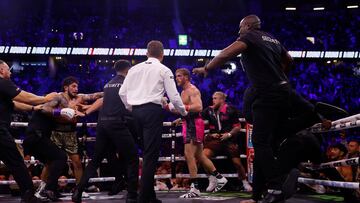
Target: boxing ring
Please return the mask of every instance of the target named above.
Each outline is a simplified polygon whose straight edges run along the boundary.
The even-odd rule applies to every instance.
[[[169,132],[162,134],[162,138],[170,140],[171,145],[170,152],[170,156],[165,156],[159,157],[158,161],[163,162],[165,161],[170,162],[170,173],[167,174],[155,175],[155,179],[189,178],[190,174],[176,174],[176,162],[186,161],[184,156],[176,156],[175,153],[177,138],[182,137],[181,133],[176,132],[176,126],[174,126],[172,122],[164,122],[163,126],[167,128]],[[316,124],[307,130],[313,133],[323,133],[348,129],[352,128],[356,128],[360,126],[360,114],[355,115],[340,119],[332,122],[332,127],[328,130],[322,129],[320,124]],[[254,153],[251,141],[252,127],[251,125],[245,123],[245,119],[239,119],[247,126],[240,132],[245,133],[247,142],[246,154],[241,154],[240,159],[247,159],[247,175],[250,183],[252,181],[253,173],[252,164]],[[359,190],[359,182],[347,182],[324,180],[299,177],[297,182],[305,184],[313,184],[337,188],[342,188],[355,190]],[[347,159],[325,163],[319,165],[315,165],[310,163],[302,163],[302,166],[314,171],[329,168],[335,168],[341,166],[359,166],[359,157]],[[236,192],[233,198],[222,198],[222,195],[227,196],[227,193],[219,192],[221,193],[202,193],[202,197],[198,198],[204,202],[218,200],[226,200],[226,202],[239,202],[239,199],[249,198],[251,194],[239,192]],[[186,191],[170,191],[165,192],[164,191],[158,192],[158,197],[166,202],[188,201],[190,200],[179,199],[180,193]],[[108,202],[115,199],[125,201],[122,195],[112,196],[107,199],[102,197],[102,193],[97,194],[93,194],[96,198],[89,199],[92,201]],[[89,179],[91,183],[110,182],[115,181],[115,177],[98,177]],[[20,127],[27,127],[28,123],[24,122],[12,122],[11,126],[15,128]],[[97,123],[78,123],[76,127],[83,127],[85,126],[91,128],[96,127]],[[93,142],[97,140],[93,137],[87,137],[78,139],[82,142]],[[288,202],[301,202],[304,197],[296,195]],[[17,183],[13,180],[9,180],[5,181],[0,181],[0,185],[12,185]],[[25,160],[25,164],[41,164],[41,162],[35,159]],[[229,173],[227,174],[221,174],[227,178],[238,178],[238,173]],[[75,183],[75,179],[59,179],[59,183]],[[217,156],[211,159],[214,160],[225,160],[229,158],[226,156]],[[198,178],[208,178],[208,174],[198,174]],[[320,202],[313,199],[308,199],[307,202]],[[15,140],[16,143],[21,144],[23,140]],[[39,183],[41,180],[33,180],[34,183]],[[63,200],[69,200],[70,194]],[[108,163],[105,158],[102,163]],[[85,159],[86,164],[90,159]],[[11,198],[6,201],[11,202]],[[0,194],[0,202],[2,198]],[[207,129],[205,133],[209,132]]]

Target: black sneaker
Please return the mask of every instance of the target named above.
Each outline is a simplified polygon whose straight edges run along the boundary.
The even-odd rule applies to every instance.
[[[75,189],[72,195],[72,202],[79,203],[83,202],[82,201],[82,192],[84,191],[77,189],[79,188],[75,188]]]
[[[55,193],[55,194],[58,198],[62,198],[66,197],[66,196],[62,194],[58,191],[53,192]]]
[[[137,198],[126,198],[126,203],[137,203],[137,201],[138,203]]]
[[[161,203],[163,202],[159,199],[155,198],[155,199],[150,200],[150,203]]]
[[[297,189],[297,184],[298,178],[300,174],[299,170],[295,168],[291,170],[288,175],[282,186],[282,193],[285,198],[285,199],[289,199],[291,197],[296,193]]]
[[[125,182],[122,180],[114,183],[113,184],[110,191],[108,193],[109,196],[111,196],[115,195],[124,190],[125,186]]]
[[[260,201],[257,202],[262,203],[283,203],[285,202],[285,198],[283,194],[282,193],[278,194],[272,193],[270,192],[266,194],[264,198]]]
[[[21,203],[41,203],[49,201],[47,200],[42,200],[34,196],[34,192],[30,190],[27,190],[24,195],[23,195],[21,199]]]
[[[43,190],[40,194],[40,195],[49,199],[54,202],[59,201],[59,199],[54,191],[48,190]]]

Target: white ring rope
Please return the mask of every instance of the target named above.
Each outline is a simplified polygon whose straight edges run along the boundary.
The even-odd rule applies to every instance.
[[[173,133],[164,133],[163,135],[162,133],[162,138],[166,139],[167,138],[172,138],[174,135]],[[96,141],[96,137],[86,137],[86,142],[94,142]],[[23,144],[23,141],[25,140],[19,139],[15,139],[15,143],[19,144]],[[175,133],[175,138],[176,137],[181,137],[183,136],[182,133]],[[84,138],[82,137],[80,137],[78,138],[80,142],[82,142]],[[246,132],[246,129],[241,129],[240,132]],[[205,133],[209,133],[209,130],[205,130]]]
[[[334,181],[326,180],[312,179],[299,177],[298,180],[299,183],[310,184],[315,184],[327,186],[332,187],[342,188],[353,189],[359,189],[359,182],[348,182]],[[90,178],[89,181],[90,183],[101,182],[110,182],[115,181],[115,177],[100,177],[96,178]],[[157,179],[166,179],[171,178],[171,174],[162,174],[160,175],[155,175],[154,178]],[[16,180],[13,180],[9,181],[0,181],[0,185],[11,185],[16,184]],[[59,183],[74,183],[77,181],[74,179],[59,179]],[[191,174],[176,174],[176,178],[189,178]],[[232,178],[237,178],[239,174],[221,174],[225,177]],[[197,178],[207,178],[210,176],[207,174],[197,174]],[[42,181],[40,180],[33,180],[33,183],[39,183]]]
[[[28,127],[28,122],[11,122],[11,127]],[[163,122],[163,126],[167,127],[174,126],[172,122]],[[97,123],[86,123],[86,128],[87,127],[96,127],[97,125]],[[77,122],[76,127],[83,127],[83,126],[85,123],[78,123]]]
[[[100,177],[96,178],[90,178],[89,181],[90,183],[99,182],[108,182],[115,181],[115,177]],[[17,184],[15,180],[12,180],[8,181],[0,181],[0,185],[12,185]],[[76,179],[59,179],[58,182],[61,183],[75,183],[76,181]],[[42,181],[40,180],[33,180],[33,183],[39,183]]]
[[[332,127],[328,130],[322,128],[321,125],[322,124],[316,124],[312,127],[310,128],[311,132],[316,133],[329,132],[334,131],[338,131],[346,129],[355,128],[360,126],[360,120],[353,120],[348,122],[337,124],[332,125]]]
[[[28,127],[28,122],[11,122],[11,127]],[[172,122],[163,122],[163,126],[166,127],[174,126],[174,123]],[[87,127],[96,127],[97,125],[97,123],[86,123],[86,128]],[[79,127],[83,127],[83,126],[85,123],[77,123],[76,126]],[[245,119],[246,118],[239,118],[239,121],[242,122],[246,122]],[[209,121],[205,120],[204,119],[205,124],[208,124]]]
[[[333,125],[340,124],[344,123],[351,122],[358,120],[360,120],[360,114],[355,114],[357,115],[350,116],[345,118],[339,119],[335,121],[332,122]]]
[[[300,183],[309,184],[315,184],[327,186],[332,187],[342,188],[353,189],[359,189],[359,182],[344,182],[338,181],[322,180],[316,179],[302,178],[298,178],[298,182]]]
[[[353,158],[336,161],[329,162],[325,163],[321,163],[320,165],[316,165],[309,163],[302,163],[303,166],[308,167],[313,170],[317,170],[329,168],[333,168],[341,166],[351,166],[355,165],[359,166],[359,157],[355,157],[357,158]]]
[[[238,176],[238,174],[234,174],[236,173],[232,174],[220,174],[224,177],[231,178],[237,178]],[[179,178],[190,178],[190,174],[176,174],[176,177]],[[197,178],[207,178],[210,176],[207,174],[197,174]]]
[[[183,137],[182,133],[178,132],[177,134],[176,132],[174,136],[174,133],[166,133],[162,134],[162,138],[172,138],[173,136],[178,137]],[[94,142],[96,141],[96,137],[86,137],[86,142]],[[20,144],[22,144],[24,140],[20,139],[15,139],[15,143]],[[245,133],[246,131],[246,129],[240,129],[240,133],[241,132]],[[80,142],[82,142],[84,138],[82,137],[80,137],[78,138]],[[207,134],[211,131],[208,130],[205,130],[204,133]],[[96,126],[96,123],[88,123],[89,124],[95,124]],[[18,125],[16,124],[13,126],[20,127],[15,125]],[[27,127],[25,126],[20,126],[23,127]],[[23,125],[22,123],[21,125]],[[27,123],[26,124],[27,126]]]
[[[111,182],[115,181],[115,177],[100,177],[96,178],[90,178],[89,182],[91,183],[100,182]],[[160,174],[158,175],[154,175],[154,178],[157,179],[171,179],[173,175],[169,174]],[[8,181],[0,181],[0,185],[12,185],[17,184],[15,180],[12,180]],[[58,182],[61,183],[75,183],[76,181],[76,179],[59,179]],[[176,178],[189,178],[190,176],[190,174],[176,174]],[[233,178],[238,177],[238,174],[221,174],[225,177],[229,177]],[[207,178],[210,176],[207,174],[198,174],[197,177],[200,178]],[[33,180],[33,183],[39,183],[42,181],[40,180]],[[141,176],[138,177],[141,178]]]
[[[41,161],[37,160],[24,160],[25,164],[44,164]],[[225,156],[217,156],[210,158],[213,160],[225,160],[229,159],[229,157]],[[158,161],[164,161],[164,162],[168,161],[172,161],[171,157],[159,157]],[[175,158],[175,161],[185,161],[185,157],[183,156],[177,156],[173,158]],[[240,158],[245,159],[248,157],[244,154],[242,154],[241,153]],[[87,163],[93,159],[85,159],[85,163]],[[103,159],[102,162],[103,163],[108,163],[107,159]],[[5,164],[1,161],[0,160],[0,165],[4,165]],[[71,163],[71,161],[69,158],[68,163]],[[139,158],[139,160],[142,160],[142,158]]]

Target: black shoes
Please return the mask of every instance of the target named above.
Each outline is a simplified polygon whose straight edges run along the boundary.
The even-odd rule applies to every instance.
[[[138,203],[137,198],[127,198],[126,201],[126,203],[137,203],[137,201]]]
[[[59,201],[59,197],[57,196],[56,192],[49,190],[44,190],[39,194],[44,197],[45,197],[50,200],[54,202]]]
[[[79,203],[81,203],[82,199],[82,191],[77,188],[76,187],[72,195],[72,202]]]
[[[156,198],[152,200],[150,200],[150,203],[162,203],[162,201]]]
[[[125,187],[125,184],[123,180],[113,183],[111,190],[108,193],[108,195],[111,196],[115,195],[122,191]]]
[[[263,203],[281,203],[285,202],[285,200],[290,198],[296,193],[297,189],[297,181],[300,173],[298,169],[295,168],[291,170],[287,176],[281,188],[281,192],[280,190],[271,190],[265,195],[264,199],[259,202]]]
[[[296,193],[297,189],[297,184],[298,178],[300,174],[299,170],[296,168],[295,168],[291,170],[288,175],[282,186],[282,193],[285,198],[285,199],[289,199],[291,197]]]
[[[61,194],[60,192],[56,191],[54,192],[58,199],[59,198],[63,198],[67,196]]]
[[[22,197],[21,202],[22,203],[42,203],[46,201],[43,201],[40,199],[34,196],[34,191],[30,190],[27,190]]]

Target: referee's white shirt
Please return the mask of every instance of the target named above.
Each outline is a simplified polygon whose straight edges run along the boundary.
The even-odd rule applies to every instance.
[[[148,103],[152,103],[162,105],[161,101],[166,91],[167,95],[177,111],[182,115],[187,115],[185,107],[177,90],[172,71],[167,67],[161,63],[158,59],[149,57],[147,61],[138,64],[132,67],[129,71],[119,91],[119,95],[125,106],[128,110],[132,110],[132,106],[140,105]]]

